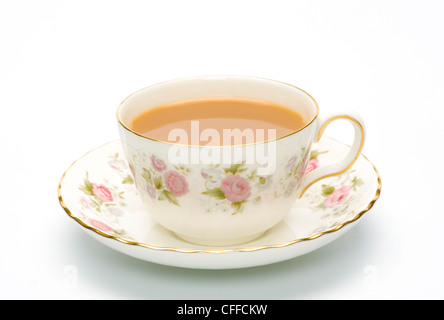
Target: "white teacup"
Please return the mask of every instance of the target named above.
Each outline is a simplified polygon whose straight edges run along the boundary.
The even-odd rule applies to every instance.
[[[232,245],[249,241],[261,235],[284,218],[297,200],[310,185],[323,178],[344,172],[352,165],[359,155],[363,146],[365,130],[361,116],[347,112],[340,112],[325,118],[320,117],[317,103],[310,95],[295,86],[272,80],[241,76],[203,76],[168,81],[142,89],[128,96],[120,105],[117,112],[119,130],[124,150],[138,189],[149,214],[160,224],[187,241],[208,245]],[[296,111],[309,121],[303,128],[286,136],[266,142],[244,145],[212,147],[182,146],[166,141],[157,141],[134,132],[130,127],[133,119],[147,110],[170,102],[212,96],[243,97],[271,101]],[[350,150],[339,163],[318,168],[305,175],[312,143],[319,140],[325,127],[334,119],[346,119],[353,125],[355,137]],[[219,163],[209,161],[209,155],[221,154]],[[187,157],[176,157],[181,152],[187,153]]]

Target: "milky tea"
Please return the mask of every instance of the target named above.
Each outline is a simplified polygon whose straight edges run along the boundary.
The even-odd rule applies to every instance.
[[[258,173],[263,174],[270,174],[274,172],[276,163],[275,158],[275,140],[297,131],[306,125],[306,121],[299,113],[273,102],[247,98],[231,97],[209,97],[173,102],[153,108],[139,115],[132,121],[131,128],[135,132],[148,138],[172,144],[169,153],[169,161],[176,165],[183,164],[196,164],[200,163],[213,165],[245,162],[249,164],[255,163],[261,166]],[[240,148],[220,148],[220,146],[240,146],[243,145],[252,145],[244,151]],[[190,148],[189,146],[200,147],[204,146],[208,148]],[[265,144],[260,142],[269,142]]]

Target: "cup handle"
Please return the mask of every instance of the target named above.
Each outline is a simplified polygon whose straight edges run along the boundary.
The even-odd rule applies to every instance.
[[[348,120],[353,126],[354,130],[354,140],[349,152],[342,160],[336,163],[318,168],[305,175],[302,185],[302,191],[299,197],[300,199],[307,189],[312,185],[322,179],[341,174],[348,170],[355,162],[360,154],[364,144],[365,134],[365,127],[363,119],[357,114],[353,112],[342,112],[333,114],[326,117],[318,117],[318,121],[317,130],[315,136],[315,142],[319,141],[326,127],[335,120],[340,119]]]

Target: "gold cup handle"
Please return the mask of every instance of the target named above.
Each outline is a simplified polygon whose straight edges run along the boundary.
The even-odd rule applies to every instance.
[[[365,128],[363,119],[358,114],[351,112],[347,112],[345,113],[335,114],[325,118],[318,118],[318,127],[315,137],[316,141],[319,141],[327,125],[333,121],[339,119],[344,119],[349,121],[353,125],[355,138],[349,152],[341,161],[333,164],[317,168],[306,175],[303,180],[302,191],[299,197],[300,198],[310,186],[322,179],[333,176],[342,174],[352,166],[359,156],[364,145],[365,133]]]

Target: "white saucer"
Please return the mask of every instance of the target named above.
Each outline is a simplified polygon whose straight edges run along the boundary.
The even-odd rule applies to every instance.
[[[138,195],[122,150],[120,141],[116,140],[89,152],[71,165],[62,177],[58,190],[60,204],[70,216],[88,233],[109,247],[131,256],[148,261],[173,266],[203,269],[224,269],[250,267],[268,264],[293,258],[322,247],[345,233],[358,222],[360,217],[371,208],[379,196],[381,187],[380,177],[375,167],[362,154],[348,171],[339,176],[324,179],[311,186],[297,202],[286,219],[255,240],[241,245],[222,247],[210,247],[188,243],[154,222],[147,213]],[[312,168],[339,160],[349,147],[330,138],[323,137],[320,142],[313,146],[312,159],[308,166]]]

